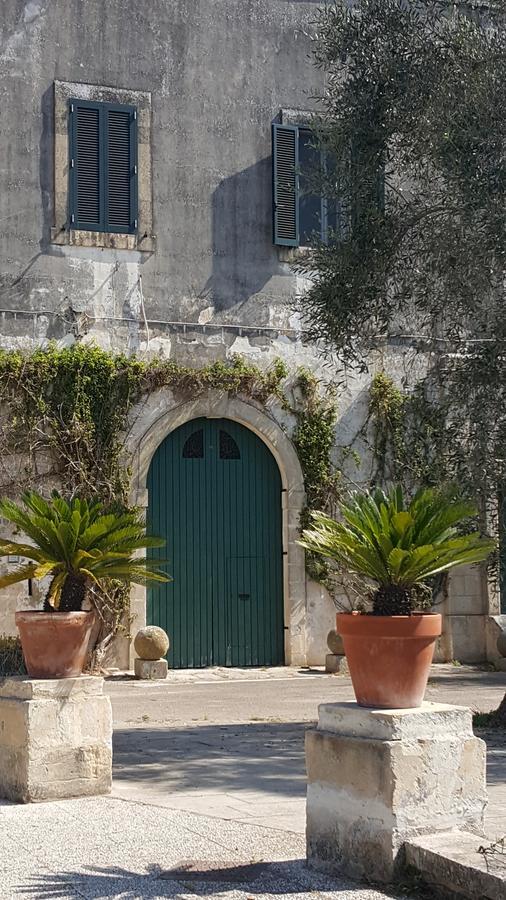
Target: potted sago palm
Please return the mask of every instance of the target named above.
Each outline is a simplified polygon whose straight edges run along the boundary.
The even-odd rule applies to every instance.
[[[0,588],[29,579],[50,579],[42,611],[18,611],[15,616],[28,675],[37,678],[60,678],[77,676],[82,673],[95,616],[92,586],[99,588],[109,580],[145,584],[148,580],[167,581],[169,576],[154,567],[154,562],[137,553],[144,548],[164,546],[164,539],[147,536],[142,522],[135,511],[108,512],[101,503],[75,497],[68,501],[54,491],[49,501],[33,490],[22,494],[20,505],[6,498],[0,501],[0,516],[14,525],[20,539],[0,539],[0,555],[20,555],[25,561],[18,568],[0,577]]]
[[[396,485],[388,494],[379,489],[369,493],[354,493],[340,507],[340,522],[320,512],[312,514],[312,527],[305,529],[300,542],[303,547],[332,561],[337,570],[359,579],[363,587],[364,612],[337,613],[336,631],[341,635],[357,702],[362,706],[384,708],[407,708],[420,706],[423,701],[436,640],[442,629],[442,615],[424,610],[432,605],[431,579],[460,565],[477,563],[486,559],[494,549],[494,541],[483,537],[478,532],[462,533],[462,523],[477,514],[475,508],[469,503],[453,501],[436,489],[422,489],[408,502],[401,487]]]

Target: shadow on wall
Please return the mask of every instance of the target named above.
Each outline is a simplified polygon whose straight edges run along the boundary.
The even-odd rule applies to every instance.
[[[53,165],[54,143],[54,94],[52,83],[44,93],[41,100],[41,117],[42,125],[39,146],[39,180],[43,218],[43,225],[40,243],[40,252],[47,252],[50,248],[51,228],[53,221],[54,175]]]
[[[212,197],[212,246],[213,262],[212,273],[202,293],[208,296],[217,312],[229,309],[248,300],[253,294],[258,294],[269,280],[279,269],[277,254],[272,242],[271,156],[222,181],[215,190]]]
[[[29,282],[33,270],[41,256],[51,253],[50,235],[53,218],[53,204],[54,188],[53,165],[54,129],[53,114],[53,90],[52,85],[44,92],[41,101],[41,131],[39,143],[39,184],[41,196],[42,222],[42,230],[39,242],[39,250],[28,259],[20,270],[11,280],[6,276],[4,284],[4,274],[0,272],[1,293],[7,297],[7,304],[15,309],[23,307],[26,296],[30,289]],[[25,217],[29,214],[33,216],[37,215],[36,210],[21,210]],[[23,281],[29,276],[26,287]]]

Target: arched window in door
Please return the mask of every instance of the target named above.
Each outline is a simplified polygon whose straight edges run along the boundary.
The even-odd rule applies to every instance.
[[[240,452],[236,442],[227,431],[220,429],[219,436],[219,453],[220,459],[228,460],[233,459],[240,459]]]
[[[199,429],[191,434],[187,439],[184,445],[182,455],[186,459],[202,459],[204,456],[204,434],[203,429]]]

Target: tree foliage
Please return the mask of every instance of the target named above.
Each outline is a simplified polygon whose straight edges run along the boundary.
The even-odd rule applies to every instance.
[[[506,35],[504,12],[495,4],[398,0],[360,0],[328,4],[316,17],[314,36],[315,63],[325,74],[325,89],[315,127],[317,139],[328,156],[340,161],[336,170],[319,179],[326,197],[339,200],[343,211],[341,228],[326,245],[315,241],[311,254],[295,264],[310,280],[300,304],[308,338],[322,342],[348,364],[366,369],[370,350],[389,339],[405,339],[426,356],[430,375],[418,389],[445,412],[449,440],[458,440],[467,450],[456,454],[448,473],[482,501],[504,483],[506,466],[506,306],[505,287],[506,227]],[[384,203],[378,193],[378,176],[383,173]]]
[[[461,4],[429,2],[422,5],[404,0],[361,0],[351,7],[346,3],[328,6],[318,18],[314,49],[316,64],[325,71],[327,88],[320,105],[319,138],[336,159],[344,160],[336,183],[328,179],[327,194],[334,190],[346,207],[344,232],[328,245],[317,246],[307,265],[314,282],[303,300],[313,337],[328,339],[351,362],[361,358],[371,339],[412,325],[428,338],[437,335],[461,341],[472,334],[504,338],[503,279],[506,248],[506,173],[504,108],[506,103],[506,32],[468,14]],[[378,204],[377,179],[383,168],[386,202]]]

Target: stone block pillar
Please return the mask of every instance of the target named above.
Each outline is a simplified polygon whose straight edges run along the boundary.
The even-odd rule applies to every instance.
[[[425,702],[420,709],[394,710],[365,709],[351,702],[320,705],[318,727],[306,734],[306,758],[308,778],[307,803],[307,856],[309,865],[327,871],[343,871],[355,877],[382,882],[392,882],[403,866],[403,843],[416,835],[459,828],[482,834],[484,809],[486,805],[485,744],[473,736],[471,711],[463,707]]]
[[[110,699],[103,695],[103,678],[82,676],[78,678],[43,680],[15,677],[0,680],[0,796],[13,801],[28,802],[105,794],[110,792],[112,779],[112,717]]]

